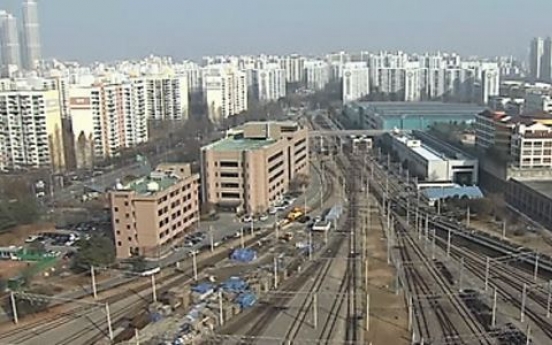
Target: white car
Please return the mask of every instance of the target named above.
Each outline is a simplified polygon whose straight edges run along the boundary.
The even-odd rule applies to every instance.
[[[31,243],[35,241],[40,237],[36,235],[31,235],[33,236],[29,236],[25,241],[25,243]]]
[[[270,209],[269,207],[268,214],[273,215],[277,213],[278,211],[279,210],[275,207],[271,207]]]
[[[259,217],[259,221],[263,222],[268,220],[269,219],[268,215],[264,214]]]
[[[253,221],[253,217],[251,215],[247,215],[241,220],[245,223],[251,222]]]

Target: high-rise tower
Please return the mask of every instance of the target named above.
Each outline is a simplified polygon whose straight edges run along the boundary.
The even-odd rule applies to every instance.
[[[24,0],[23,5],[23,49],[25,64],[24,68],[31,69],[35,69],[38,65],[38,63],[41,59],[41,54],[40,31],[38,16],[38,8],[36,0]]]
[[[6,66],[13,65],[19,67],[21,66],[20,52],[17,22],[14,16],[4,11],[0,11],[0,50],[2,66]]]

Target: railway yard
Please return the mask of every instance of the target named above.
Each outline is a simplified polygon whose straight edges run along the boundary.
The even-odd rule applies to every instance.
[[[320,194],[316,200],[305,200],[304,210],[312,220],[323,219],[329,209],[339,211],[336,217],[327,220],[333,225],[329,231],[312,231],[308,222],[287,221],[283,215],[269,226],[237,237],[217,248],[150,276],[137,279],[128,285],[78,300],[59,300],[42,313],[18,318],[12,313],[11,318],[19,322],[0,325],[0,344],[156,344],[492,344],[552,344],[551,306],[552,302],[552,259],[547,255],[511,243],[495,235],[470,229],[461,223],[440,216],[424,202],[412,181],[390,165],[386,157],[369,153],[353,154],[344,149],[339,138],[320,138],[320,146],[330,147],[330,155],[313,155],[312,165],[321,178]],[[337,129],[331,120],[319,115],[310,125],[316,129]],[[13,297],[39,301],[43,296],[16,293]]]

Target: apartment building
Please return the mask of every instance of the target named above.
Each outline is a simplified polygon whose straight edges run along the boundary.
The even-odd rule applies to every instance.
[[[344,65],[342,84],[342,98],[343,102],[349,102],[358,100],[370,93],[369,74],[369,70],[365,62],[349,62]]]
[[[142,255],[148,257],[158,257],[167,250],[174,241],[188,231],[199,219],[199,174],[192,174],[190,164],[160,165],[147,176],[135,180],[125,185],[119,184],[109,194],[113,230],[116,247],[116,255],[118,259],[125,259],[135,255]]]
[[[62,172],[65,168],[65,161],[63,141],[61,112],[57,91],[15,90],[17,91],[0,91],[0,170],[15,170],[27,168],[42,168],[51,169],[55,172]]]
[[[280,66],[285,70],[286,78],[286,82],[291,83],[298,83],[303,81],[304,77],[304,64],[307,59],[303,56],[298,55],[294,54],[292,55],[286,56],[280,59]]]
[[[486,110],[475,115],[475,145],[478,150],[486,150],[491,148],[506,155],[510,154],[511,148],[511,141],[514,125],[511,121],[513,118],[502,111],[496,111]]]
[[[4,67],[13,66],[20,68],[21,66],[21,62],[18,27],[16,18],[11,14],[4,11],[0,11],[0,51],[1,61],[0,66],[6,66]]]
[[[532,121],[526,124],[522,123],[516,124],[512,135],[511,154],[514,164],[522,169],[537,168],[552,168],[552,128],[541,123]]]
[[[202,196],[204,202],[211,203],[223,208],[229,208],[237,210],[244,210],[249,213],[261,213],[265,211],[288,191],[290,182],[300,174],[309,175],[309,163],[308,129],[300,127],[296,122],[251,122],[245,124],[242,128],[233,130],[228,137],[203,147],[201,151]]]
[[[286,81],[285,70],[275,63],[268,63],[261,69],[254,70],[253,75],[253,90],[256,97],[260,102],[275,101],[286,96]]]
[[[148,137],[145,99],[145,86],[141,84],[135,84],[128,82],[109,84],[97,84],[90,86],[77,86],[70,89],[69,94],[69,109],[74,137],[77,168],[89,167],[94,159],[101,159],[116,156],[121,149],[132,147],[147,141]]]
[[[321,90],[327,85],[330,80],[330,67],[328,63],[324,61],[316,60],[308,60],[303,63],[304,69],[304,81],[307,88],[314,91]]]
[[[207,106],[209,119],[214,123],[220,123],[223,119],[247,110],[247,81],[246,74],[235,67],[230,65],[211,65],[204,70],[203,81],[203,95]]]
[[[150,120],[165,120],[178,121],[187,120],[189,115],[188,84],[187,77],[167,76],[158,75],[160,76],[147,76],[133,79],[133,82],[138,89],[142,88],[145,92],[136,94],[136,97],[144,97],[146,117]]]

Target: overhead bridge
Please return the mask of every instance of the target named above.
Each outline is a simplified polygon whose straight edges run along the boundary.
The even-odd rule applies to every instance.
[[[385,133],[392,132],[392,130],[381,130],[371,129],[369,130],[314,130],[309,132],[309,137],[335,137],[358,136],[367,136],[372,137],[381,135]]]

